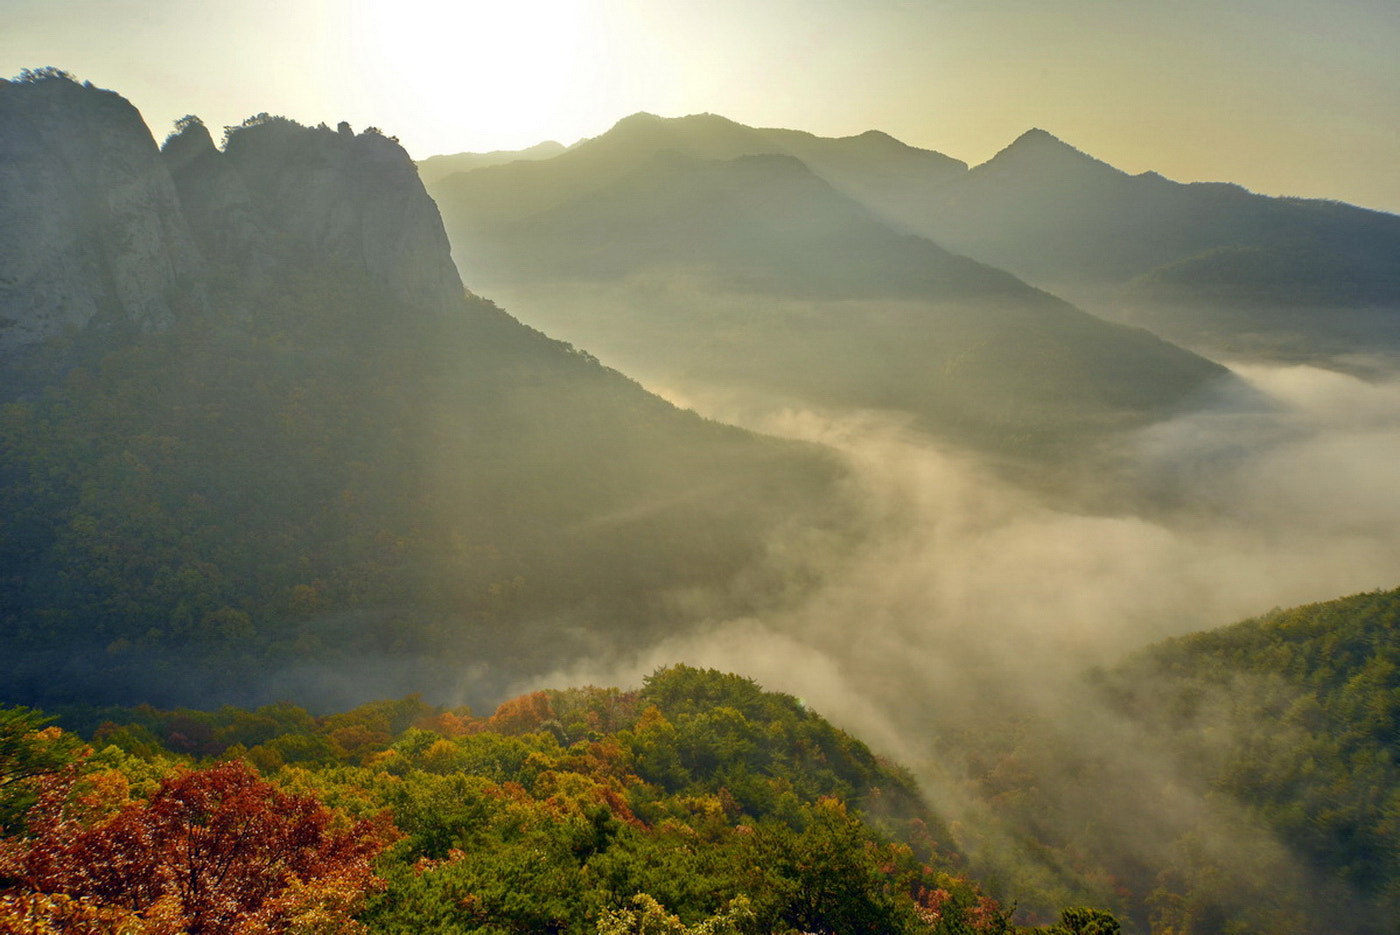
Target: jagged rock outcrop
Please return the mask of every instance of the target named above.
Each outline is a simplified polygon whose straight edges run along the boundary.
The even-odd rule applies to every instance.
[[[186,218],[205,257],[209,259],[215,272],[229,271],[241,279],[244,287],[256,292],[269,285],[278,265],[275,247],[244,180],[216,148],[207,128],[195,117],[186,117],[181,120],[162,148],[162,155],[175,183]]]
[[[372,129],[354,135],[344,123],[338,131],[326,127],[308,128],[287,119],[259,117],[231,131],[223,153],[208,148],[185,169],[176,168],[177,178],[195,170],[219,176],[218,169],[201,163],[220,162],[237,175],[250,199],[246,203],[233,180],[223,177],[211,196],[225,201],[193,207],[201,243],[256,249],[259,226],[274,250],[288,260],[314,256],[319,262],[342,263],[367,273],[371,280],[402,302],[419,308],[439,310],[459,305],[464,293],[437,207],[425,191],[411,159],[397,142]],[[178,154],[178,136],[166,149]]]
[[[0,84],[0,352],[13,351],[67,331],[82,332],[93,328],[155,330],[207,308],[211,284],[252,297],[305,265],[344,266],[362,274],[403,305],[433,312],[460,308],[464,293],[437,209],[418,178],[414,164],[397,142],[372,129],[355,135],[349,129],[307,128],[284,118],[261,115],[232,130],[222,152],[196,117],[182,119],[161,153],[137,110],[118,94],[78,83],[59,72],[45,71]]]
[[[0,81],[0,351],[15,349],[64,332],[92,327],[155,329],[204,306],[203,265],[182,213],[176,191],[139,112],[119,95],[79,84],[63,76],[47,75],[26,80]]]

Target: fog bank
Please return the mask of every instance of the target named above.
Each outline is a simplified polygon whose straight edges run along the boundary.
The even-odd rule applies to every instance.
[[[1083,689],[1083,672],[1165,637],[1219,626],[1282,607],[1395,585],[1400,552],[1400,383],[1371,383],[1313,368],[1234,367],[1252,393],[1146,429],[1125,442],[1118,483],[1135,487],[1154,508],[1102,516],[1073,511],[998,479],[972,456],[942,448],[886,415],[775,411],[760,415],[713,398],[680,399],[707,414],[780,435],[822,442],[847,454],[877,533],[856,555],[829,569],[821,585],[794,606],[758,619],[717,619],[701,630],[607,659],[585,660],[537,684],[636,684],[654,668],[680,661],[749,675],[768,688],[793,693],[883,751],[914,767],[933,801],[951,820],[982,825],[964,847],[1014,847],[987,825],[991,813],[960,774],[959,732],[997,717],[1033,716],[1071,748],[1102,749],[1111,737],[1125,781],[1177,786],[1175,815],[1132,815],[1133,801],[1117,791],[1111,807],[1096,784],[1039,775],[1040,786],[1063,790],[1062,808],[1092,810],[1104,840],[1120,835],[1148,862],[1204,807],[1176,766],[1141,745]],[[1278,855],[1277,845],[1232,817],[1231,841],[1217,846]],[[1131,827],[1102,824],[1111,810],[1125,810]]]

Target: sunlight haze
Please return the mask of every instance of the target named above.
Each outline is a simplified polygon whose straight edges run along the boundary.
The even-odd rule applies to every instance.
[[[640,109],[666,116],[712,111],[750,125],[790,127],[836,137],[876,129],[977,165],[1033,125],[1129,172],[1155,170],[1177,181],[1232,180],[1262,193],[1328,197],[1392,211],[1400,210],[1399,70],[1392,51],[1400,44],[1400,7],[1374,0],[1354,0],[1324,5],[1288,0],[1263,6],[1244,2],[1152,4],[1131,0],[1071,0],[1065,3],[865,0],[682,3],[677,0],[519,0],[511,3],[363,0],[354,2],[238,0],[210,7],[162,0],[5,0],[0,70],[11,76],[26,67],[56,66],[130,98],[160,138],[175,118],[194,112],[215,128],[265,110],[311,123],[374,125],[398,137],[417,159],[440,153],[523,148],[549,138],[571,144]]]

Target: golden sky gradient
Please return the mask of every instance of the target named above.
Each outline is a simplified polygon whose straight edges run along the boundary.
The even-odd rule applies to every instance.
[[[0,0],[0,75],[51,64],[127,96],[140,108],[159,138],[180,115],[196,112],[214,129],[264,110],[311,123],[374,125],[399,138],[413,155],[520,148],[551,137],[569,144],[639,110],[670,116],[709,111],[753,125],[792,127],[830,136],[875,129],[976,164],[1034,125],[1131,173],[1153,169],[1180,181],[1227,180],[1264,193],[1328,197],[1400,213],[1400,4],[1393,0],[722,0],[226,0],[208,5],[180,0]]]

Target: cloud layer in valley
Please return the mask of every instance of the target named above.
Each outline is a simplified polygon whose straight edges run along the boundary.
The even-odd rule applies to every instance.
[[[1071,748],[1114,749],[1123,776],[1114,809],[1097,808],[1133,825],[1103,826],[1103,840],[1120,837],[1138,851],[1161,852],[1206,805],[1190,793],[1193,777],[1173,777],[1177,766],[1131,737],[1131,729],[1095,705],[1083,682],[1084,672],[1167,636],[1220,626],[1272,609],[1395,585],[1400,552],[1400,397],[1400,383],[1371,383],[1315,368],[1235,367],[1245,388],[1213,408],[1158,424],[1134,436],[1123,453],[1120,482],[1137,486],[1143,510],[1085,513],[1055,505],[999,479],[972,457],[940,448],[885,417],[868,414],[840,417],[788,410],[745,418],[758,429],[829,444],[846,453],[855,468],[877,533],[795,606],[760,619],[714,620],[705,628],[618,657],[584,661],[538,684],[638,684],[649,671],[678,661],[744,673],[767,687],[796,694],[879,749],[915,767],[932,799],[955,821],[986,823],[986,803],[969,794],[948,747],[960,725],[978,724],[987,712],[1043,719]],[[1270,854],[1272,873],[1289,872],[1275,841],[1230,817],[1232,841],[1202,844],[1228,854],[1249,836],[1252,863],[1235,868],[1243,876],[1258,872],[1259,854]],[[1179,786],[1174,814],[1145,817],[1121,800],[1134,777]],[[1065,791],[1067,809],[1090,807],[1103,788],[1041,775],[1036,781]],[[741,413],[686,400],[722,418]],[[982,847],[995,847],[996,830],[985,829]]]

